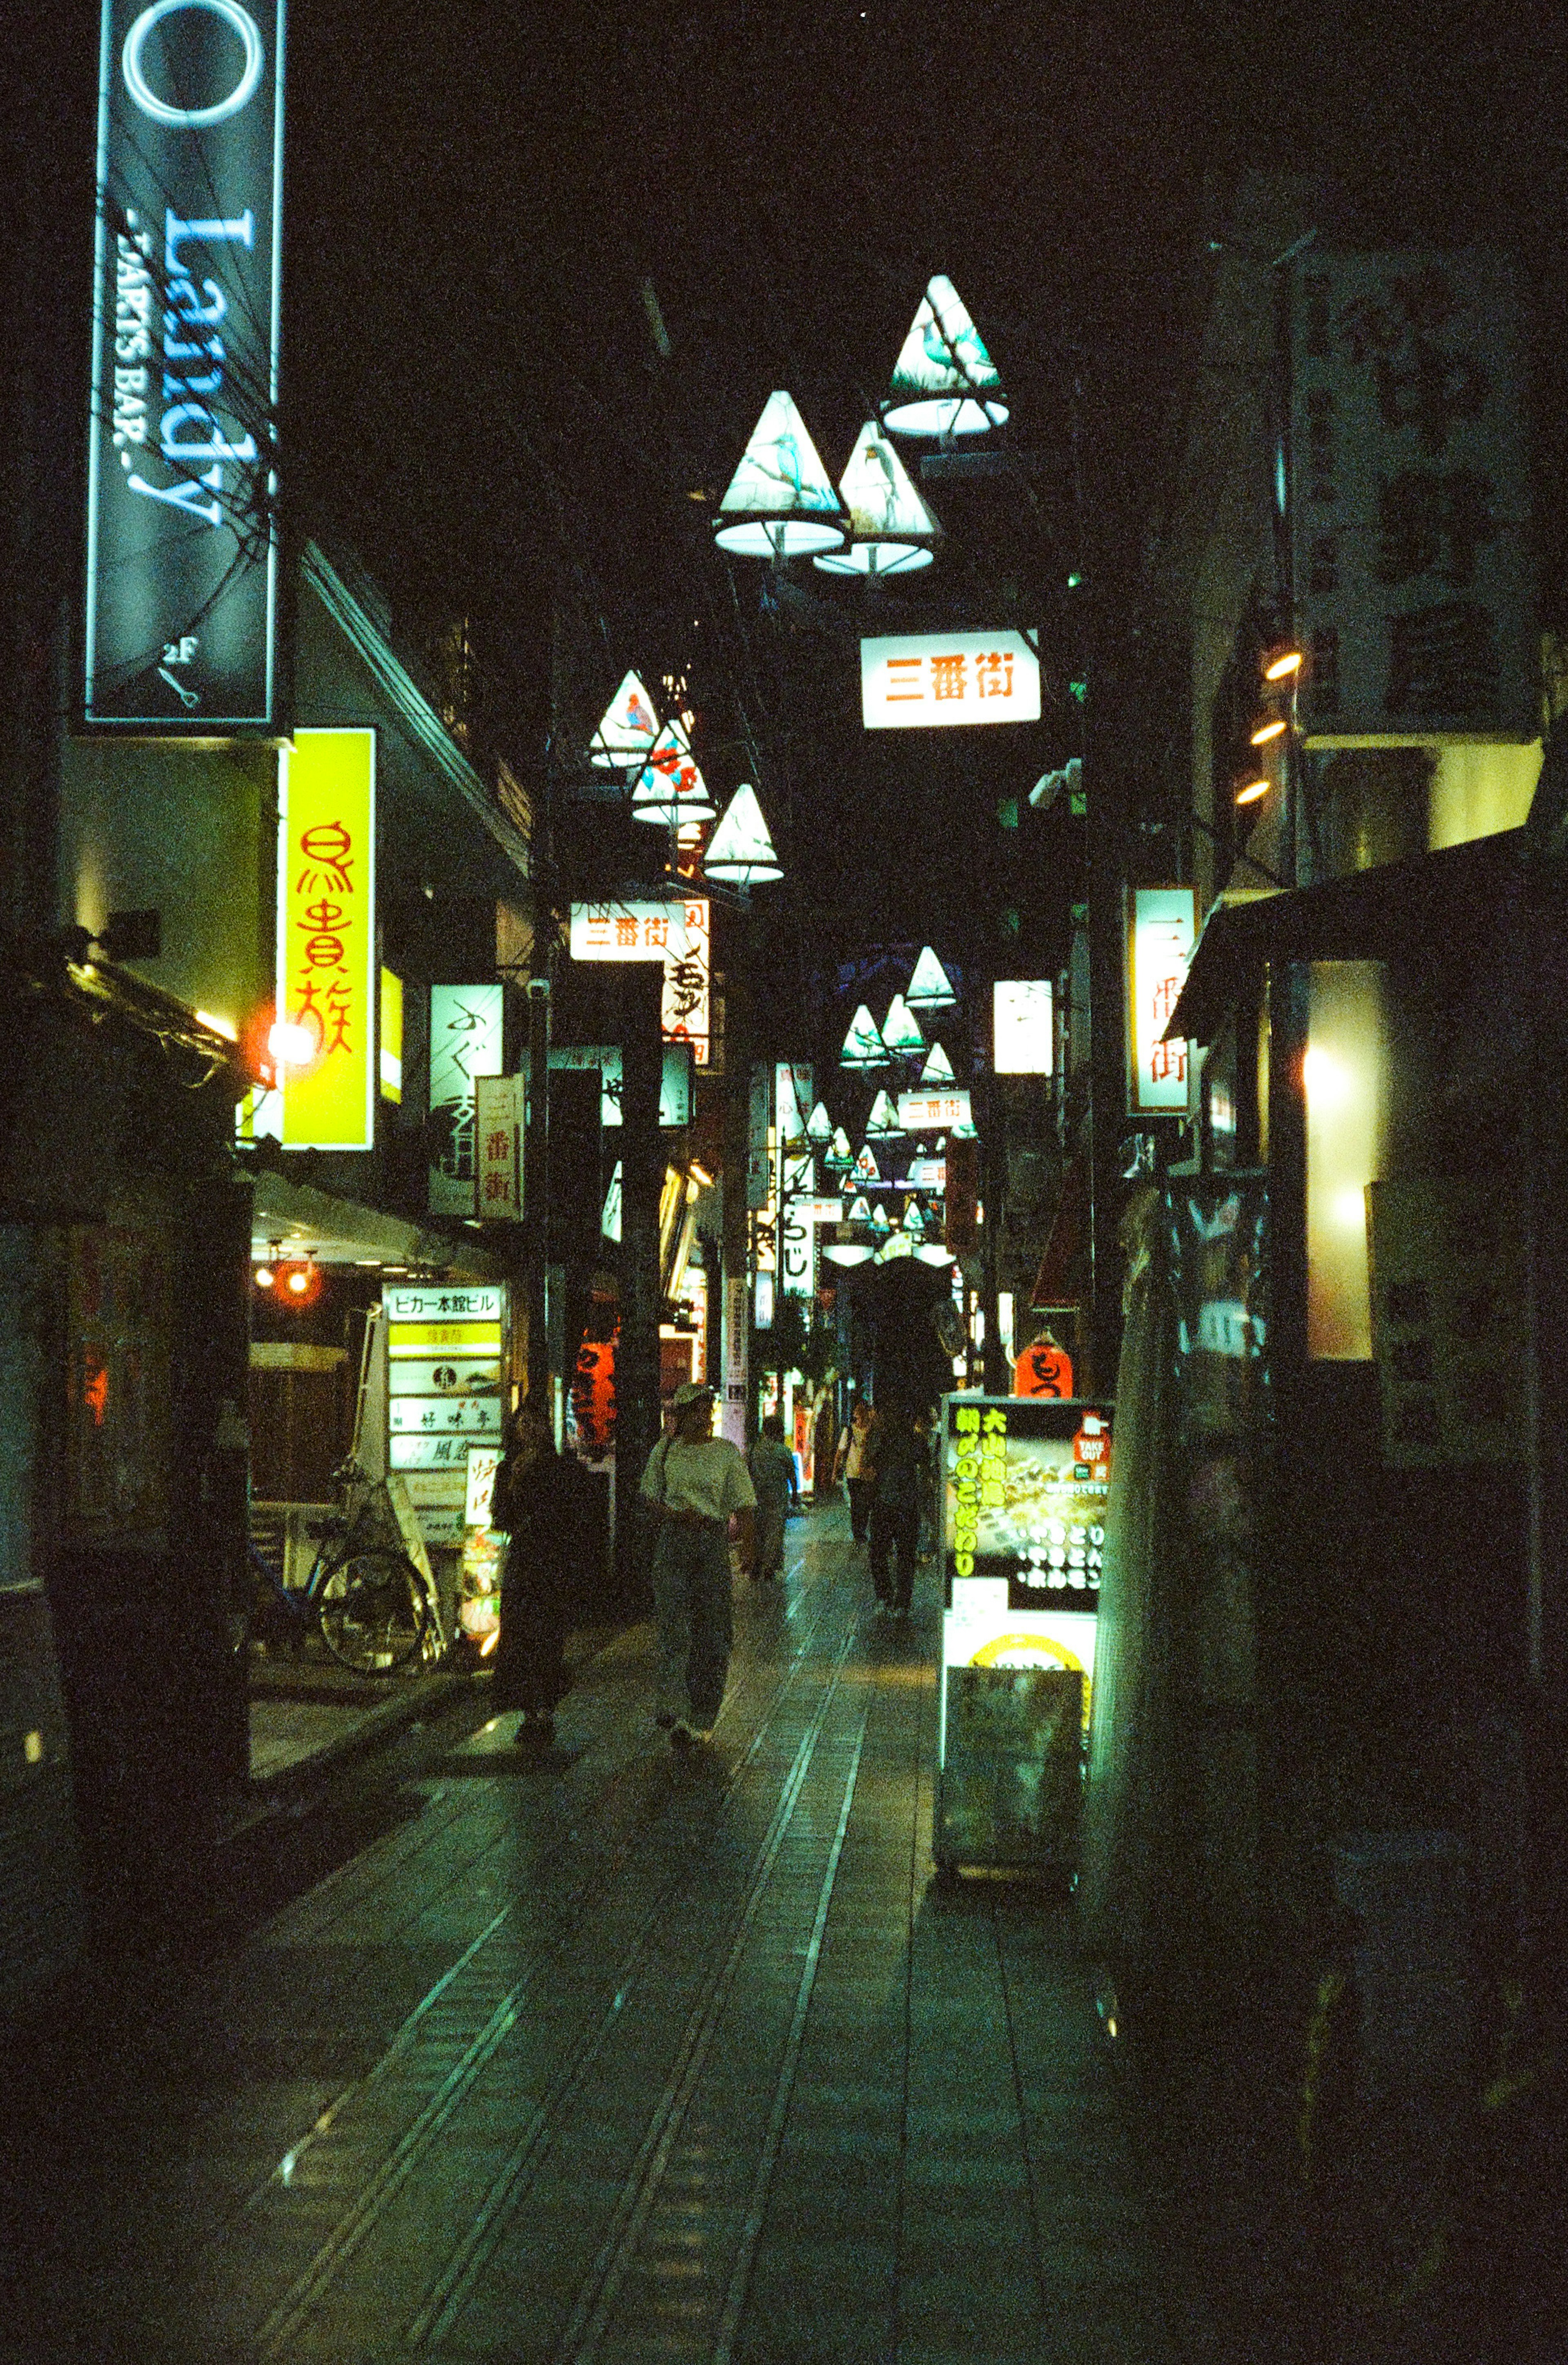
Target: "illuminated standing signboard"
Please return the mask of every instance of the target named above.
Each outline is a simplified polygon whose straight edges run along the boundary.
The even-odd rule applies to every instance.
[[[282,1140],[286,1148],[366,1150],[373,1147],[376,1092],[375,1030],[381,975],[375,955],[375,732],[369,728],[299,729],[280,764],[277,998],[280,1017],[308,1056],[297,1061],[290,1052],[283,1067]]]
[[[1196,933],[1195,891],[1190,887],[1140,888],[1134,891],[1129,951],[1129,1112],[1140,1115],[1186,1111],[1188,1104],[1188,1064],[1186,1042],[1161,1040],[1185,980]]]
[[[1012,630],[981,633],[886,636],[860,640],[863,717],[867,729],[932,727],[1038,721],[1041,711],[1038,657],[1024,633]]]
[[[102,10],[92,401],[89,431],[84,708],[86,726],[185,736],[274,728],[276,700],[275,450],[284,43],[284,0],[106,0]]]

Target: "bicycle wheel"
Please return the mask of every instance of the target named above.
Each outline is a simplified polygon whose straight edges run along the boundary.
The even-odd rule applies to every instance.
[[[325,1569],[315,1594],[323,1641],[335,1658],[353,1672],[367,1676],[389,1676],[403,1667],[421,1651],[429,1617],[422,1580],[408,1557],[388,1547],[373,1547],[351,1552]]]

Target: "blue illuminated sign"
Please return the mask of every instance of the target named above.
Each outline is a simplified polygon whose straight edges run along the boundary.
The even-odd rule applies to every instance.
[[[103,0],[98,130],[96,263],[89,462],[84,717],[87,727],[185,736],[276,729],[276,412],[285,0]]]

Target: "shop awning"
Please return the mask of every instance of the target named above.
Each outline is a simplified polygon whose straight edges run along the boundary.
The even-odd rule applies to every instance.
[[[1266,893],[1214,906],[1204,925],[1164,1038],[1210,1043],[1238,1003],[1251,993],[1262,967],[1272,962],[1338,959],[1460,963],[1483,956],[1493,940],[1505,903],[1521,887],[1526,831],[1517,828],[1445,850],[1380,866],[1311,888]]]
[[[256,1174],[252,1218],[252,1247],[263,1255],[271,1242],[281,1239],[287,1252],[311,1253],[324,1263],[375,1263],[402,1268],[425,1268],[480,1279],[505,1278],[503,1268],[483,1248],[297,1182],[268,1169]]]

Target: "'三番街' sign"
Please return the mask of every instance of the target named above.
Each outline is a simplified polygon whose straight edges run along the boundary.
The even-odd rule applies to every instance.
[[[1015,630],[992,632],[875,637],[860,640],[863,717],[867,729],[946,726],[1037,721],[1041,712],[1038,657],[1025,635]]]
[[[98,128],[96,263],[88,481],[84,715],[87,725],[181,735],[275,727],[275,419],[285,0],[103,0]]]

